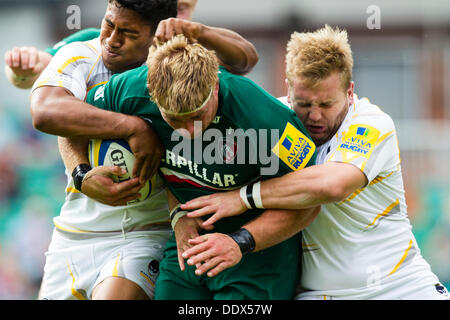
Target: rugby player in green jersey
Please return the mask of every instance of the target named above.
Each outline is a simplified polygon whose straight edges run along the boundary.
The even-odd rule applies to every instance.
[[[176,11],[176,2],[167,0],[129,1],[110,0],[103,20],[101,36],[95,41],[73,43],[58,52],[48,68],[37,82],[32,95],[33,120],[36,127],[46,132],[65,136],[88,137],[95,129],[106,138],[110,138],[127,130],[122,126],[107,125],[112,122],[111,116],[121,116],[128,125],[139,122],[147,129],[147,123],[136,116],[132,120],[128,116],[102,112],[101,120],[88,111],[83,111],[84,106],[100,111],[83,102],[86,89],[107,80],[112,73],[108,71],[120,72],[129,68],[142,65],[146,60],[149,46],[154,36],[163,41],[174,34],[180,32],[216,49],[217,55],[237,72],[245,72],[254,65],[256,54],[251,44],[231,31],[205,26],[201,24],[181,19],[169,18],[158,24],[154,17],[158,11],[153,5],[169,6],[174,18]],[[90,181],[96,180],[107,196],[119,194],[119,184],[113,183],[110,176],[91,175]],[[73,147],[70,143],[68,148],[63,146],[61,150],[68,173],[73,172],[72,163],[77,161],[77,152],[69,152]],[[151,139],[145,133],[141,143],[144,143],[146,155],[157,150],[159,142]],[[93,199],[105,203],[98,193],[93,195],[80,187],[68,188],[70,193],[76,194],[82,191]],[[108,284],[103,285],[108,293],[117,293],[108,297],[124,297],[124,286],[119,290],[112,289],[110,280]],[[47,81],[46,77],[54,79],[61,75],[74,81],[63,86],[58,83]],[[111,202],[115,205],[127,203],[126,197],[114,196]],[[91,61],[92,67],[78,68],[79,61],[71,57],[83,57],[84,66]],[[91,207],[86,211],[77,208],[75,217],[81,217],[80,212],[89,212],[90,219],[95,216]],[[82,83],[86,80],[86,85],[80,93],[71,83]],[[95,290],[95,297],[105,297],[100,290]],[[145,4],[146,14],[136,9]],[[89,231],[101,226],[93,222]],[[85,156],[87,148],[71,150],[82,150],[80,155]],[[102,167],[111,173],[115,167]],[[159,167],[160,158],[156,157],[156,167]],[[94,126],[88,121],[101,121]],[[105,210],[110,213],[114,210],[122,210],[113,208]],[[107,54],[113,48],[115,55]],[[93,83],[87,84],[88,79],[92,79]],[[105,188],[105,181],[111,181]],[[116,275],[113,280],[121,280]],[[131,221],[137,221],[135,215]],[[84,198],[89,203],[93,200]],[[130,212],[128,207],[124,212]],[[50,77],[53,73],[57,77]],[[105,178],[100,181],[96,178]]]
[[[179,35],[168,42],[152,50],[147,61],[149,69],[145,66],[112,77],[106,85],[95,88],[88,95],[87,102],[106,110],[136,115],[149,119],[153,128],[161,138],[165,151],[160,170],[170,192],[169,203],[175,235],[167,244],[156,286],[155,299],[292,299],[298,278],[299,244],[298,231],[307,226],[317,215],[317,208],[293,211],[285,210],[250,210],[245,214],[221,221],[215,225],[214,230],[199,230],[200,221],[185,217],[186,212],[179,209],[179,203],[183,203],[201,195],[240,188],[244,185],[264,178],[277,176],[315,164],[315,145],[294,113],[250,80],[230,73],[219,67],[214,53],[195,43],[191,43],[183,36]],[[210,270],[207,274],[202,274],[192,265],[185,266],[182,254],[200,234],[203,246],[210,247],[211,257],[204,260]]]
[[[127,139],[136,157],[135,173],[141,179],[132,179],[119,184],[113,183],[113,179],[101,179],[98,183],[98,187],[91,190],[81,190],[88,196],[98,201],[111,205],[122,205],[136,197],[136,188],[140,182],[147,181],[156,170],[159,164],[158,149],[148,147],[156,145],[152,132],[141,118],[102,112],[98,114],[98,110],[89,106],[82,101],[76,100],[62,88],[52,88],[48,86],[33,94],[31,105],[33,124],[37,130],[60,136],[59,141],[61,154],[68,171],[72,172],[79,163],[88,163],[86,153],[88,140],[83,138],[84,146],[74,140],[74,137],[91,137],[100,133],[103,137]],[[165,19],[152,29],[155,38],[160,41],[166,41],[176,34],[183,34],[190,38],[195,39],[210,49],[215,51],[222,64],[230,71],[237,74],[246,74],[257,64],[258,56],[253,44],[231,30],[209,26],[189,20],[191,18],[197,2],[196,0],[182,0],[177,3],[178,13],[176,18]],[[125,60],[125,53],[133,49],[130,44],[138,42],[123,31],[130,24],[109,16],[109,23],[114,23],[115,33],[105,21],[102,25],[103,31],[101,38],[105,39],[108,47],[114,46],[115,51],[122,51],[120,57],[108,63],[113,71],[118,72],[118,60]],[[77,41],[83,41],[100,34],[98,30],[92,28],[78,32],[55,45],[53,49],[45,50],[54,55],[63,45]],[[130,53],[127,54],[128,62],[138,66],[144,64],[147,54],[137,54],[134,49],[135,57],[130,58]],[[108,175],[117,175],[121,173],[116,170],[103,167],[97,169]],[[20,68],[21,57],[19,53],[19,58],[10,58],[18,63]],[[119,121],[124,124],[118,128],[114,128],[114,124]],[[99,179],[99,174],[94,180]],[[123,66],[120,71],[124,70]]]

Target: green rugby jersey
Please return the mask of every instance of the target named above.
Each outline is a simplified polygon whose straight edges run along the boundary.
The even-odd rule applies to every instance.
[[[53,47],[45,49],[44,51],[54,56],[58,50],[67,44],[74,42],[81,41],[87,41],[99,37],[100,33],[100,29],[96,28],[87,28],[74,33],[55,44]]]
[[[146,87],[147,67],[143,66],[112,77],[106,85],[91,90],[86,98],[87,102],[103,109],[133,115],[137,115],[150,120],[152,126],[160,137],[165,148],[165,154],[162,160],[160,171],[169,189],[181,203],[203,195],[239,188],[253,181],[282,175],[294,170],[298,170],[315,163],[315,146],[295,113],[247,78],[231,74],[222,67],[219,71],[219,106],[215,119],[203,133],[203,138],[180,140],[181,136],[177,133],[164,121],[156,104],[151,101]],[[214,231],[226,233],[232,232],[256,216],[262,210],[250,210],[242,215],[225,219],[216,223]],[[269,175],[261,175],[264,168],[271,171]]]

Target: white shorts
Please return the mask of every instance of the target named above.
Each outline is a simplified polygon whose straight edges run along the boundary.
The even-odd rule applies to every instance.
[[[431,271],[425,270],[421,272],[410,272],[406,269],[401,271],[396,274],[395,280],[378,284],[373,286],[354,289],[329,290],[323,291],[307,291],[299,293],[295,296],[295,300],[450,300],[450,296],[446,288],[440,283],[438,279]]]
[[[161,227],[157,230],[128,232],[124,235],[120,233],[107,236],[88,235],[82,234],[68,234],[55,229],[52,238],[49,248],[46,254],[46,261],[42,283],[38,299],[61,300],[80,300],[91,299],[93,290],[100,282],[109,277],[121,277],[132,281],[139,285],[152,300],[154,293],[154,287],[159,270],[159,262],[161,261],[165,244],[171,235],[171,228]]]

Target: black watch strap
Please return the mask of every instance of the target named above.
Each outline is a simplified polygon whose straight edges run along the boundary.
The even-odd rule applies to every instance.
[[[81,186],[85,175],[92,169],[90,165],[88,164],[81,164],[76,167],[75,168],[72,173],[72,177],[74,182],[74,186],[77,190],[81,192]]]
[[[242,228],[232,233],[228,234],[238,245],[243,255],[252,252],[255,248],[255,241],[253,237],[250,232],[246,229]]]

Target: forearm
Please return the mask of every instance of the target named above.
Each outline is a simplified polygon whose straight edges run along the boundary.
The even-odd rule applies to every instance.
[[[70,138],[58,137],[58,143],[60,154],[65,166],[69,173],[72,173],[75,167],[83,163],[89,163],[88,152],[87,153],[88,148],[89,140],[84,138]]]
[[[313,166],[294,172],[292,172],[281,177],[268,180],[261,183],[261,197],[264,208],[297,209],[307,208],[323,204],[342,201],[352,194],[356,190],[365,186],[367,182],[365,175],[357,168],[350,164],[332,162]]]
[[[167,187],[166,189],[167,196],[168,202],[169,210],[171,210],[176,207],[179,203],[179,202],[173,194]]]
[[[245,74],[251,71],[258,61],[258,56],[254,45],[235,32],[226,29],[207,26],[203,26],[202,31],[198,39],[199,42],[208,49],[215,50],[216,54],[224,65],[232,69],[231,71],[238,74]]]
[[[103,110],[95,107],[84,102],[67,93],[64,88],[50,87],[41,87],[34,90],[31,100],[31,109],[33,124],[35,128],[46,133],[66,137],[91,138],[95,139],[114,138],[121,138],[125,139],[129,136],[136,125],[142,125],[143,120],[137,117]]]
[[[319,212],[320,207],[315,207],[313,208],[306,209],[291,211],[293,210],[280,210],[270,209],[265,211],[262,215],[242,227],[246,229],[251,233],[255,241],[255,247],[254,252],[262,250],[271,247],[288,239],[305,228],[315,219]]]

